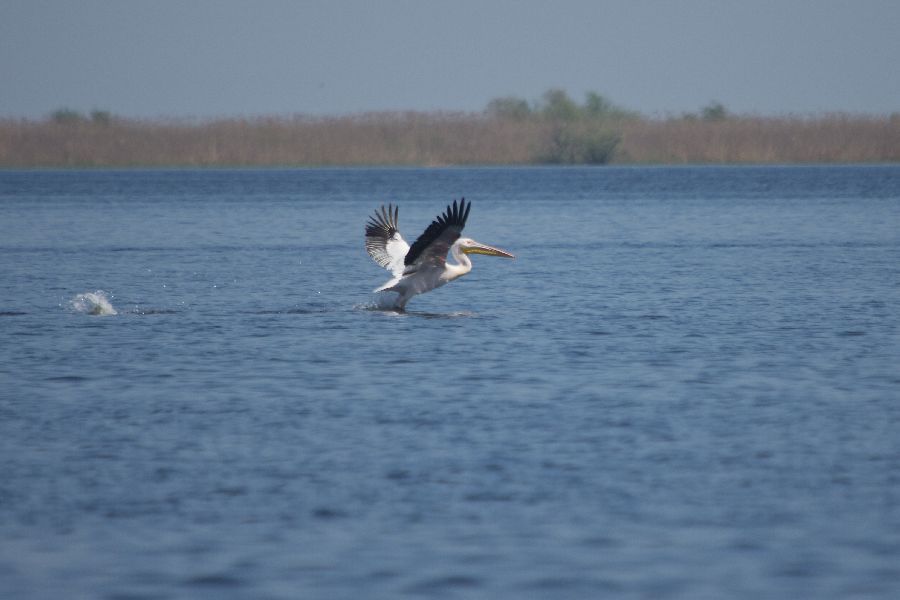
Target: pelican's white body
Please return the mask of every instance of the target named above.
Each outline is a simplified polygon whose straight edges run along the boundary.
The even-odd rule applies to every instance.
[[[403,310],[410,299],[416,295],[433,290],[470,272],[472,268],[472,263],[468,256],[459,249],[462,239],[455,242],[449,251],[458,264],[446,263],[442,264],[426,263],[419,265],[412,265],[402,273],[375,290],[375,292],[396,292],[397,296],[393,303],[393,308]]]

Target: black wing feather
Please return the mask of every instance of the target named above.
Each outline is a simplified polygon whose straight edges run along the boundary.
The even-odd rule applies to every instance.
[[[374,216],[370,217],[365,230],[365,246],[367,251],[380,266],[388,268],[391,262],[391,258],[386,249],[387,244],[398,231],[398,208],[390,204],[385,208],[382,204],[380,211],[376,210]]]
[[[438,216],[416,240],[410,248],[404,259],[404,263],[407,267],[417,261],[428,248],[434,245],[433,250],[437,259],[442,261],[446,259],[446,254],[452,244],[459,238],[467,220],[472,203],[467,203],[463,197],[457,205],[456,199],[449,205],[444,213]]]

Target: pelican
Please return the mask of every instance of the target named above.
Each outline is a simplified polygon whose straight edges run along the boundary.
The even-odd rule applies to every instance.
[[[460,236],[468,217],[472,205],[463,199],[458,203],[454,200],[444,213],[435,219],[411,246],[403,239],[398,229],[398,208],[390,204],[386,208],[382,205],[369,220],[365,229],[365,248],[375,262],[392,273],[393,278],[373,292],[389,291],[398,293],[392,308],[403,312],[406,305],[413,296],[433,290],[470,272],[473,266],[468,254],[479,254],[511,258],[516,258],[508,252]],[[448,250],[457,264],[447,262]]]

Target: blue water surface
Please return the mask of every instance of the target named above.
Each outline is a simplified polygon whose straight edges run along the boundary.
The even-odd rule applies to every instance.
[[[0,171],[0,595],[4,598],[600,598],[895,598],[900,596],[900,166],[826,167],[797,167],[38,171]],[[362,234],[367,217],[380,203],[399,203],[401,231],[411,242],[450,201],[463,195],[474,204],[465,234],[517,254],[516,261],[477,256],[472,274],[411,302],[405,315],[374,310],[371,291],[390,277],[364,253]]]

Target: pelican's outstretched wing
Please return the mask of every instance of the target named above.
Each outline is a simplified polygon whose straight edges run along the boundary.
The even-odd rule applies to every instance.
[[[376,263],[392,272],[396,276],[402,275],[404,268],[404,258],[410,250],[410,246],[402,237],[398,229],[398,208],[389,204],[386,209],[382,204],[380,211],[376,210],[374,216],[370,217],[365,230],[365,246],[368,253]]]
[[[407,267],[416,263],[430,263],[442,265],[446,262],[446,255],[452,245],[460,236],[466,222],[471,206],[462,197],[458,206],[456,201],[449,205],[444,213],[436,218],[412,245],[405,256],[404,263]]]

